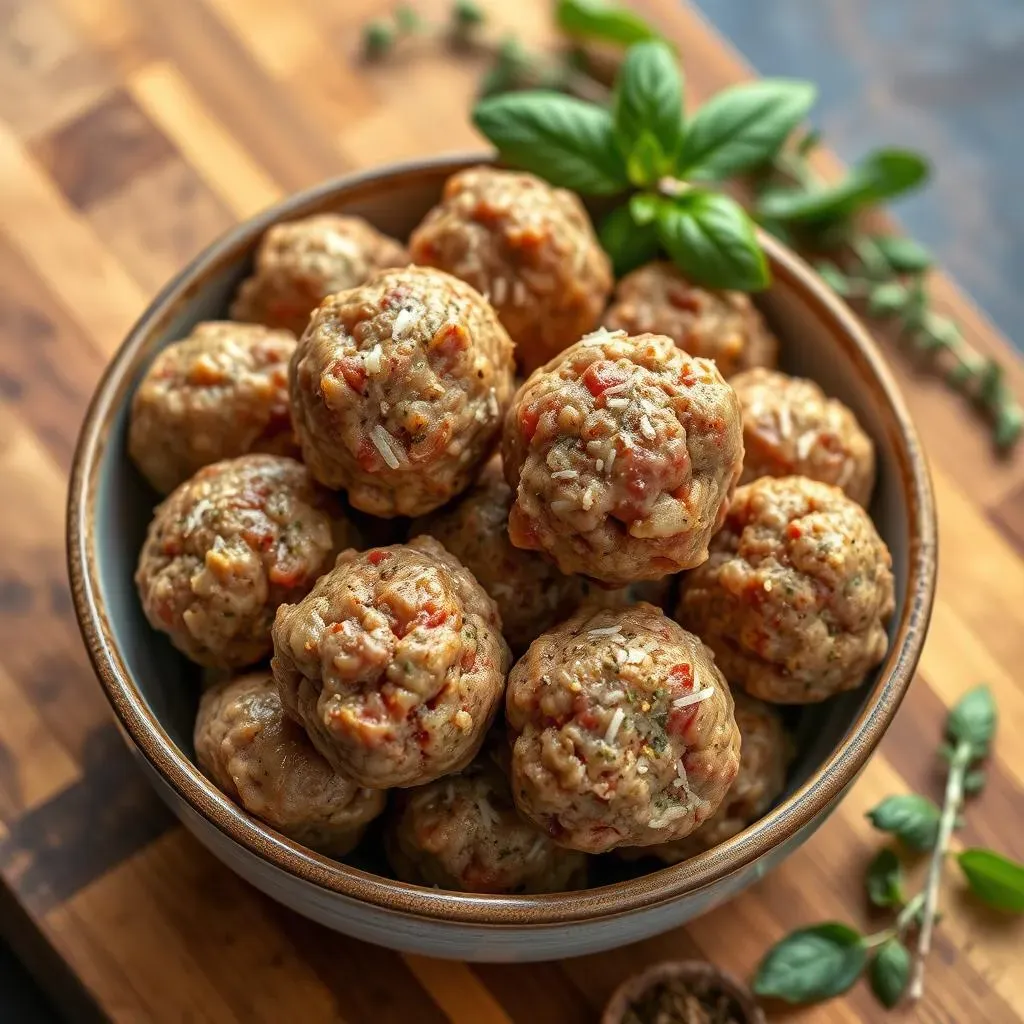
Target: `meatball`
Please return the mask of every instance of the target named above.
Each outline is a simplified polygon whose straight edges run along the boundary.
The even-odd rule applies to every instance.
[[[288,363],[297,343],[293,334],[256,325],[228,322],[200,322],[186,339],[171,344],[158,354],[135,393],[131,410],[129,449],[133,460],[155,489],[166,494],[207,464],[257,451],[286,455],[298,455],[290,420],[287,387]]]
[[[398,810],[389,824],[386,841],[389,862],[400,880],[466,892],[489,893],[547,893],[582,888],[586,879],[586,859],[583,854],[560,847],[516,812],[508,780],[493,760],[483,754],[461,773],[405,792],[398,797]]]
[[[333,769],[316,751],[302,728],[285,715],[275,681],[268,671],[258,671],[220,683],[203,693],[195,726],[194,741],[199,766],[224,793],[250,813],[293,840],[329,856],[340,857],[351,851],[360,839],[367,823],[383,811],[386,798],[382,791],[361,788]]]
[[[653,606],[642,603],[620,611],[584,608],[565,623],[539,637],[510,674],[506,711],[514,737],[511,777],[516,806],[561,845],[590,853],[601,853],[622,845],[644,846],[683,838],[714,814],[738,772],[740,745],[729,688],[705,645]]]
[[[672,263],[654,261],[625,276],[617,285],[612,304],[605,315],[605,326],[613,330],[625,330],[628,334],[655,333],[667,335],[682,349],[692,355],[715,360],[722,375],[727,378],[740,371],[753,367],[776,366],[778,343],[747,294],[733,291],[712,291],[692,285]]]
[[[290,330],[298,336],[303,333],[313,312],[328,295],[361,285],[380,269],[404,266],[409,262],[408,252],[399,242],[379,232],[362,218],[321,213],[304,219],[274,225],[265,233],[256,252],[254,273],[242,283],[231,307],[231,318]]]
[[[352,539],[352,527],[341,518],[332,522],[332,499],[318,488],[303,465],[288,457],[254,454],[205,466],[157,507],[141,552],[135,579],[145,613],[153,628],[165,632],[177,648],[200,665],[228,669],[244,667],[266,657],[271,651],[270,630],[278,604],[300,599],[329,566],[336,543]]]
[[[475,166],[448,179],[441,204],[432,210],[410,238],[410,250],[415,263],[439,267],[468,282],[489,298],[516,345],[516,359],[525,373],[533,370],[595,327],[612,287],[611,264],[599,244],[581,201],[573,193],[554,187],[530,174]]]
[[[873,443],[861,428],[853,413],[840,401],[828,398],[816,383],[767,369],[754,369],[738,375],[730,381],[740,402],[744,435],[745,456],[741,483],[747,483],[762,476],[782,476],[799,475],[839,486],[855,501],[864,506],[868,505],[875,478],[875,456]]]
[[[344,552],[301,603],[280,607],[273,629],[274,653],[272,664],[285,707],[306,728],[315,746],[332,765],[362,785],[374,788],[417,786],[466,766],[476,754],[501,701],[511,655],[501,635],[498,609],[468,571],[434,539],[422,536],[405,545]]]
[[[638,854],[654,856],[668,864],[674,864],[705,851],[731,838],[762,817],[776,801],[785,787],[786,775],[792,752],[792,745],[779,712],[772,706],[736,691],[734,695],[736,720],[742,742],[742,750],[738,774],[717,812],[685,839],[633,851],[625,848],[620,852],[630,860]]]
[[[763,700],[787,704],[816,703],[860,684],[869,670],[881,662],[888,647],[886,624],[894,609],[894,587],[890,554],[864,509],[835,487],[801,477],[761,478],[738,489],[723,529],[712,541],[710,559],[684,578],[677,618],[710,646],[729,681]]]
[[[738,401],[711,360],[690,357],[662,335],[632,337],[602,330],[586,337],[530,377],[517,393],[504,423],[503,450],[505,474],[517,493],[509,518],[509,534],[515,546],[545,551],[565,573],[580,572],[612,586],[664,576],[699,564],[706,558],[708,541],[720,525],[741,469],[743,452]]]
[[[495,444],[503,413],[513,390],[512,344],[490,307],[472,287],[438,270],[411,267],[378,273],[368,284],[329,297],[316,312],[292,359],[290,371],[291,409],[306,461],[317,478],[330,487],[346,489],[352,506],[381,517],[429,513],[466,488]]]

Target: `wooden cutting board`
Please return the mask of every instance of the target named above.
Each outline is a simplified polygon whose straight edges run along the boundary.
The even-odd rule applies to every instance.
[[[912,789],[939,795],[932,754],[947,706],[978,680],[992,684],[1004,716],[990,783],[957,840],[1024,856],[1024,453],[1001,463],[990,452],[987,434],[941,384],[914,371],[899,351],[882,341],[912,406],[931,458],[940,512],[941,574],[933,626],[917,680],[879,754],[830,822],[784,866],[733,903],[671,934],[605,955],[539,966],[472,966],[399,955],[329,933],[265,899],[226,871],[176,824],[143,783],[120,739],[80,644],[65,581],[63,535],[65,480],[81,415],[101,368],[155,290],[199,249],[235,222],[287,193],[337,173],[398,158],[479,145],[465,119],[477,68],[423,53],[387,69],[363,69],[353,59],[361,24],[383,5],[367,0],[0,0],[0,487],[5,538],[0,554],[0,922],[50,993],[77,1012],[132,1021],[317,1021],[571,1024],[593,1021],[610,991],[627,973],[660,958],[701,956],[746,976],[770,943],[794,927],[828,917],[868,924],[860,874],[879,844],[863,813],[886,794]],[[910,1015],[926,1021],[1024,1021],[1023,925],[980,910],[953,883],[928,974],[928,996]],[[738,59],[691,10],[669,0],[636,3],[679,43],[695,101],[748,74]],[[1024,394],[1024,366],[955,286],[940,278],[934,291],[980,350],[1002,358],[1016,393]],[[882,1015],[862,985],[841,1001],[798,1014],[799,1020],[873,1021]],[[547,0],[494,4],[509,27],[539,41],[548,35]]]

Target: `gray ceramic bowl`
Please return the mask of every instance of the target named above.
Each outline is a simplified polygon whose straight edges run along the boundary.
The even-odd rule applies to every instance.
[[[191,734],[197,698],[197,673],[144,621],[131,576],[155,499],[126,455],[127,421],[131,392],[156,351],[201,320],[221,317],[262,233],[273,223],[329,209],[364,216],[385,231],[404,238],[439,197],[445,178],[476,160],[451,157],[385,168],[321,185],[254,217],[205,251],[157,297],[120,349],[101,381],[83,427],[71,479],[68,515],[68,558],[76,611],[96,673],[131,744],[153,785],[200,841],[241,876],[274,898],[333,928],[385,946],[435,955],[483,960],[560,958],[621,945],[678,925],[730,898],[774,867],[822,823],[883,736],[911,680],[924,639],[935,579],[935,522],[928,472],[913,426],[879,352],[851,313],[799,259],[770,239],[763,239],[775,281],[761,305],[784,342],[784,368],[811,378],[852,407],[877,444],[880,475],[871,513],[893,553],[897,603],[890,629],[892,645],[884,664],[861,689],[804,712],[798,727],[805,741],[785,796],[771,812],[737,837],[683,864],[658,870],[616,868],[585,892],[541,896],[476,896],[421,888],[393,881],[373,851],[349,865],[311,853],[246,815],[207,781],[194,764]]]

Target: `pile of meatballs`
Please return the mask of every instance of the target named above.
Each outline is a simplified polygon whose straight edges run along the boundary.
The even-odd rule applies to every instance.
[[[777,371],[778,342],[746,295],[695,288],[668,262],[645,265],[616,283],[579,198],[529,175],[481,166],[457,173],[405,246],[356,217],[324,214],[270,228],[224,322],[205,322],[158,354],[133,395],[129,450],[140,471],[161,494],[140,557],[135,581],[148,621],[205,672],[194,735],[197,763],[223,793],[283,835],[331,857],[349,855],[374,820],[395,877],[416,884],[480,893],[539,893],[584,887],[594,854],[677,863],[733,836],[764,814],[783,791],[792,750],[782,706],[818,702],[859,685],[885,655],[894,603],[890,555],[865,510],[875,477],[874,447],[850,410],[812,383]]]

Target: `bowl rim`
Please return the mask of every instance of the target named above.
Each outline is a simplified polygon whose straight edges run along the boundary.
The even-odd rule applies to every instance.
[[[321,856],[287,839],[251,817],[220,793],[170,738],[137,689],[117,647],[103,599],[93,521],[101,464],[114,420],[135,380],[138,359],[151,337],[214,271],[234,262],[271,223],[300,217],[375,193],[384,181],[408,186],[419,180],[436,180],[471,165],[493,163],[492,155],[459,153],[393,163],[329,180],[290,196],[234,227],[195,257],[159,293],[132,328],[103,373],[88,407],[73,460],[67,503],[67,560],[75,613],[92,665],[120,725],[155,771],[191,809],[250,854],[320,889],[395,913],[447,923],[503,927],[555,925],[598,920],[653,907],[712,886],[806,831],[853,781],[881,739],[909,687],[925,639],[936,583],[936,514],[928,466],[908,410],[876,344],[853,313],[801,258],[766,233],[758,233],[775,278],[800,294],[810,310],[852,360],[882,414],[881,428],[891,442],[907,504],[907,523],[910,540],[901,615],[895,637],[862,709],[825,762],[788,798],[737,836],[687,861],[628,880],[576,892],[529,896],[465,894],[424,888],[386,878]]]

